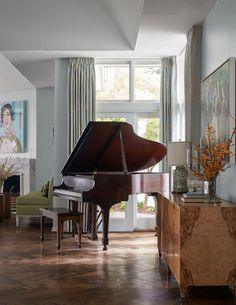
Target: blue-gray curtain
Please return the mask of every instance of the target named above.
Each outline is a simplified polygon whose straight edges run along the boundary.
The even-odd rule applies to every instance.
[[[200,129],[201,111],[201,43],[202,29],[202,25],[194,25],[188,33],[187,36],[187,42],[185,56],[185,97],[186,129],[186,140],[191,142],[195,144],[199,144],[201,131]]]
[[[161,82],[160,99],[161,105],[162,129],[161,127],[162,133],[162,139],[163,143],[167,145],[170,140],[171,142],[171,109],[172,91],[172,87],[173,85],[172,80],[173,58],[171,57],[161,58]],[[163,163],[163,170],[167,170],[166,160],[164,158]]]
[[[67,99],[68,107],[68,153],[70,154],[72,151],[85,128],[90,121],[95,120],[96,87],[95,82],[95,75],[94,58],[72,58],[69,60],[68,75],[68,101]],[[90,219],[89,206],[81,202],[77,208],[84,213],[84,231],[90,231]]]
[[[70,154],[74,147],[85,128],[90,121],[95,120],[95,110],[96,94],[95,79],[95,75],[94,58],[70,58],[69,62],[68,73],[68,139],[68,151]]]

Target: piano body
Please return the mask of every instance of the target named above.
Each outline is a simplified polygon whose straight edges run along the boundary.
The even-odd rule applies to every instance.
[[[59,186],[54,188],[54,196],[58,196],[77,201],[90,202],[94,205],[99,205],[101,209],[103,220],[103,249],[106,250],[108,245],[109,213],[110,208],[121,201],[127,201],[130,194],[143,193],[152,194],[167,188],[168,181],[167,174],[143,172],[137,172],[153,166],[163,159],[167,151],[164,144],[144,139],[135,134],[131,125],[127,123],[113,122],[90,122],[87,126],[68,159],[61,172],[63,177],[63,183]]]

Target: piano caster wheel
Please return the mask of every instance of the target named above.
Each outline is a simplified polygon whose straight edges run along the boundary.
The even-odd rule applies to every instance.
[[[109,239],[107,238],[102,238],[103,250],[104,251],[108,250],[107,249],[107,245],[109,244]]]

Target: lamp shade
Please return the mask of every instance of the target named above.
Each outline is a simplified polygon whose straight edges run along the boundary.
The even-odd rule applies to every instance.
[[[168,142],[167,155],[167,162],[169,166],[178,166],[185,165],[189,163],[189,158],[190,142],[170,142],[169,144]]]

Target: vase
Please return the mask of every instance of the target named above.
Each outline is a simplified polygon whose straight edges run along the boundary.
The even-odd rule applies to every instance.
[[[217,176],[213,178],[209,181],[208,182],[208,202],[211,203],[215,204],[215,203],[219,202],[219,200],[216,195],[216,182]]]

